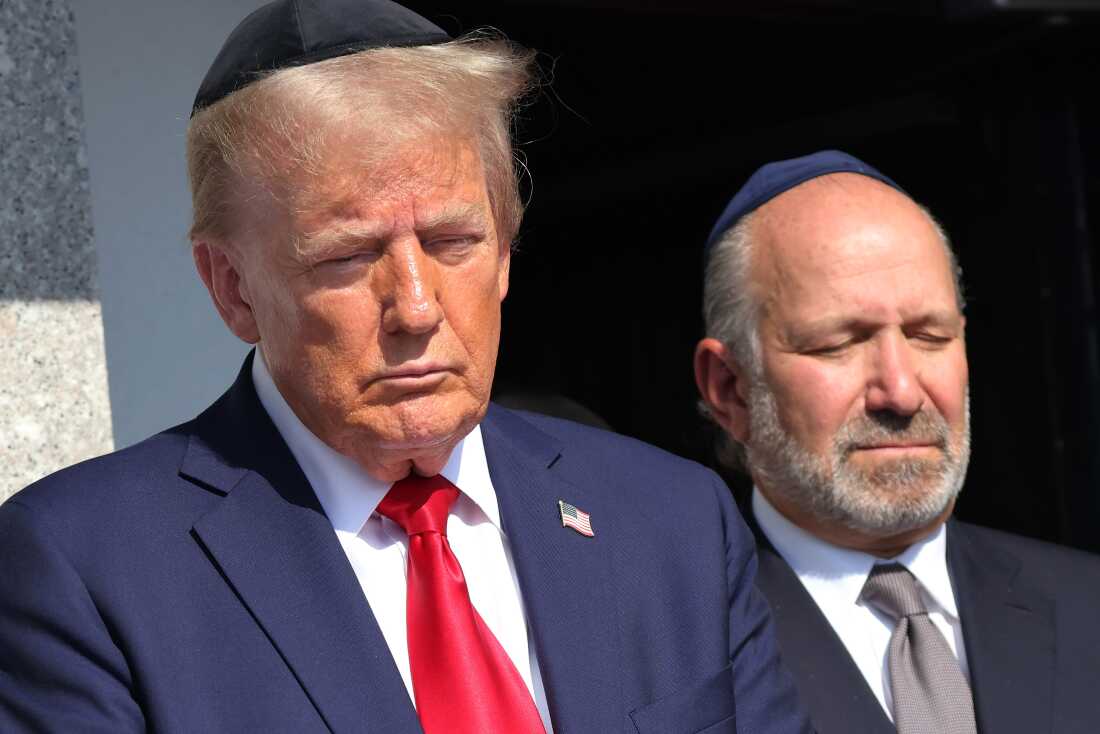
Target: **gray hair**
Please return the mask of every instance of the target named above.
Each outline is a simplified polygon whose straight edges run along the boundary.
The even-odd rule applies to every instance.
[[[751,228],[756,215],[755,210],[743,216],[714,243],[707,261],[704,278],[703,312],[706,336],[718,339],[731,351],[739,364],[754,372],[760,368],[760,346],[757,325],[759,318],[760,302],[753,290],[751,282],[752,250]]]
[[[734,359],[748,374],[750,380],[755,383],[762,379],[763,368],[758,328],[761,304],[750,275],[755,245],[752,235],[752,227],[758,209],[741,216],[714,244],[708,256],[704,276],[703,313],[706,336],[719,340],[732,354]],[[963,311],[965,307],[961,268],[945,230],[927,208],[914,202],[928,220],[939,237],[947,255],[959,310]],[[749,468],[744,447],[723,430],[718,430],[714,451],[720,464],[732,469],[748,472]],[[700,413],[709,420],[714,420],[705,401],[700,400],[698,406]]]
[[[751,286],[752,247],[751,228],[756,214],[755,210],[739,218],[719,239],[712,247],[707,259],[704,276],[703,313],[706,336],[717,339],[731,351],[736,362],[741,365],[756,379],[762,369],[758,328],[760,302]],[[715,456],[720,465],[745,473],[749,472],[745,446],[719,427],[714,440]],[[699,399],[698,411],[713,424],[713,416],[705,400]]]
[[[481,33],[434,46],[377,48],[306,65],[278,70],[196,113],[187,130],[187,158],[193,205],[190,237],[230,241],[234,237],[243,203],[257,190],[278,199],[278,188],[295,172],[323,176],[323,149],[335,132],[348,128],[383,134],[385,144],[361,152],[367,165],[389,152],[393,144],[423,134],[473,140],[484,167],[490,203],[502,243],[512,243],[524,211],[517,180],[522,165],[512,151],[511,126],[519,101],[532,88],[534,52]]]

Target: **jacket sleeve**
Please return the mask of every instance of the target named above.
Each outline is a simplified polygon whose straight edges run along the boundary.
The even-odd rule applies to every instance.
[[[133,681],[125,659],[71,558],[63,550],[63,538],[50,525],[48,514],[25,505],[16,497],[0,506],[0,731],[7,733],[46,732],[114,733],[145,731],[143,715],[133,693]]]
[[[729,620],[730,657],[735,699],[737,703],[737,730],[747,732],[767,732],[771,734],[804,734],[812,731],[808,716],[798,696],[792,676],[781,662],[769,605],[755,585],[757,566],[755,542],[734,504],[728,488],[715,475],[713,481],[725,528],[727,585],[730,599]]]

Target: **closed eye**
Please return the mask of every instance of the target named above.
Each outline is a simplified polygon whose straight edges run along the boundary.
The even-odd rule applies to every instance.
[[[852,331],[837,333],[832,336],[833,341],[803,349],[801,353],[813,356],[832,357],[842,356],[853,347],[868,341],[873,337],[873,330],[856,329]]]
[[[803,350],[801,353],[812,356],[836,356],[841,354],[854,343],[854,340],[847,340],[843,342],[811,348]]]
[[[376,249],[370,248],[339,250],[319,257],[309,266],[309,270],[319,274],[327,272],[339,277],[343,277],[375,263],[382,254]]]
[[[934,347],[943,346],[953,341],[953,337],[940,334],[936,334],[925,332],[919,332],[908,335],[909,339],[914,340],[929,347]]]
[[[378,253],[373,251],[366,251],[353,253],[347,255],[330,257],[322,261],[320,265],[346,265],[348,264],[372,262],[378,258]]]
[[[424,243],[423,248],[425,252],[447,264],[457,264],[463,260],[478,246],[484,241],[484,235],[466,235],[444,236],[434,238]]]
[[[428,249],[436,249],[474,244],[479,241],[482,237],[471,235],[462,235],[458,236],[439,237],[426,242],[424,247]]]

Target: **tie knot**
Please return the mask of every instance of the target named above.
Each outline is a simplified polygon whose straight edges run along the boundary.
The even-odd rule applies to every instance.
[[[874,565],[861,592],[860,598],[895,620],[919,614],[927,614],[927,609],[922,601],[915,579],[908,569],[898,563]]]
[[[445,536],[447,521],[451,507],[458,496],[459,490],[445,478],[439,475],[428,477],[411,475],[394,483],[377,508],[378,513],[399,524],[409,536],[426,532],[435,532]]]

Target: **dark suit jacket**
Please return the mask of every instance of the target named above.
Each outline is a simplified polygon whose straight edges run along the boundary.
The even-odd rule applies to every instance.
[[[0,507],[0,732],[218,732],[420,732],[416,714],[356,578],[316,497],[255,395],[247,364],[232,389],[197,419],[122,451],[70,468],[36,483]],[[556,733],[801,732],[807,728],[788,673],[780,667],[767,605],[752,584],[756,566],[752,538],[719,479],[701,467],[625,438],[552,419],[524,417],[493,406],[482,425],[488,461],[523,594]],[[590,513],[596,537],[586,538],[560,523],[559,497]]]
[[[1094,734],[1100,730],[1100,557],[952,520],[947,525],[947,560],[961,619],[979,732],[986,734]],[[796,575],[753,523],[759,544],[758,585],[771,603],[783,660],[791,670],[819,734],[892,734],[896,731],[842,643]]]

